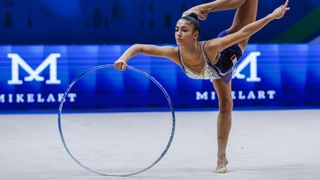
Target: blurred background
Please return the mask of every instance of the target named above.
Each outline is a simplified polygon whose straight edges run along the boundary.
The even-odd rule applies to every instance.
[[[70,82],[82,72],[94,66],[114,63],[131,44],[141,43],[162,45],[166,44],[175,46],[174,33],[175,24],[183,12],[193,6],[210,1],[198,0],[177,0],[173,1],[165,0],[160,1],[156,0],[0,0],[0,107],[2,112],[34,110],[48,110],[55,113],[64,93]],[[320,89],[320,0],[290,0],[291,9],[284,19],[272,22],[265,28],[253,36],[234,76],[233,85],[233,97],[236,108],[320,108],[320,98],[318,93]],[[151,81],[142,76],[120,74],[109,68],[104,72],[97,72],[78,83],[76,88],[68,98],[69,108],[74,109],[109,110],[128,110],[135,108],[146,110],[168,107],[165,99],[157,87],[153,85]],[[185,109],[218,108],[217,96],[210,81],[197,81],[187,78],[180,68],[169,61],[164,59],[139,55],[131,60],[129,64],[145,71],[155,77],[165,88],[169,93],[177,109]],[[206,21],[201,23],[201,39],[204,40],[216,37],[219,32],[228,28],[231,24],[235,10],[211,13]],[[284,2],[284,0],[259,0],[258,18],[262,18]]]
[[[210,2],[210,0],[176,0],[172,1],[166,0],[161,1],[155,0],[0,0],[0,44],[7,44],[115,44],[150,43],[156,44],[174,43],[174,28],[176,22],[184,11],[193,6],[201,3]],[[315,43],[320,42],[320,0],[291,0],[290,3],[291,10],[284,20],[274,22],[253,37],[250,43]],[[202,23],[202,31],[201,35],[202,39],[207,39],[215,37],[219,32],[229,27],[232,21],[234,11],[229,11],[210,14],[209,19]],[[260,0],[258,18],[265,16],[285,0]]]
[[[192,180],[197,179],[221,179],[221,175],[214,173],[216,158],[216,138],[215,118],[219,116],[217,95],[210,80],[194,80],[187,77],[179,66],[164,58],[146,56],[139,54],[129,61],[129,65],[144,71],[154,77],[165,89],[169,95],[176,113],[177,123],[173,123],[172,113],[165,96],[159,87],[146,77],[136,72],[128,70],[119,72],[113,68],[113,63],[134,43],[176,46],[174,36],[175,25],[183,12],[194,6],[211,0],[0,0],[0,180],[12,180],[75,179],[96,180],[100,177],[85,172],[67,157],[58,138],[64,136],[66,143],[75,157],[84,165],[95,171],[111,174],[135,172],[152,163],[162,152],[173,135],[174,126],[177,125],[177,133],[167,156],[153,169],[134,179]],[[231,165],[230,172],[223,179],[257,179],[302,180],[319,179],[320,165],[320,130],[320,0],[290,0],[291,9],[283,19],[273,22],[253,36],[235,70],[232,82],[233,114],[233,128],[228,146],[232,150],[227,152]],[[201,41],[213,38],[231,25],[235,10],[211,13],[206,21],[201,23]],[[92,67],[109,64],[109,68],[92,71],[75,83],[65,98],[59,129],[63,136],[59,136],[56,122],[60,103],[63,99],[65,92],[74,79]],[[262,18],[286,1],[284,0],[259,0],[258,18]]]

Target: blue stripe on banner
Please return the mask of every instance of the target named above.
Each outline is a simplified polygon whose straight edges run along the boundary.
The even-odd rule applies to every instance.
[[[29,111],[56,111],[63,95],[70,82],[82,72],[94,66],[113,63],[129,46],[125,45],[105,45],[59,46],[0,46],[0,69],[1,73],[0,80],[0,112]],[[234,75],[232,92],[235,108],[243,109],[250,108],[259,109],[282,108],[320,108],[320,45],[297,44],[293,45],[279,45],[275,44],[267,45],[249,45],[242,59],[239,63],[236,74]],[[129,71],[119,72],[112,69],[106,69],[87,75],[74,86],[66,100],[65,107],[75,111],[124,111],[143,110],[147,111],[168,108],[165,99],[159,90],[147,79]],[[130,61],[130,65],[146,72],[157,79],[168,92],[172,99],[175,108],[180,109],[217,108],[218,104],[217,96],[210,81],[196,80],[189,79],[178,66],[166,59],[138,55]]]

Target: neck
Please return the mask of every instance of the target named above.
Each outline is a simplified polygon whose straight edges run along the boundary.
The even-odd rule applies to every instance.
[[[199,60],[202,55],[201,50],[201,45],[197,40],[196,42],[189,46],[181,46],[179,47],[183,57],[184,61],[184,63],[192,65],[197,65],[199,64]]]
[[[199,49],[200,51],[200,43],[197,41],[195,41],[192,45],[182,46],[179,47],[182,53],[183,52],[185,55],[196,54],[196,51],[197,53]]]

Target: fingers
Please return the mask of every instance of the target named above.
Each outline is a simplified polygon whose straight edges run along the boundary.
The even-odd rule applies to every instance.
[[[125,67],[124,63],[117,63],[116,68],[118,70],[124,70],[125,68]]]
[[[117,70],[121,70],[121,64],[120,63],[116,63],[115,66]]]
[[[186,11],[182,14],[182,17],[187,16],[192,13],[190,11],[192,10],[190,9]]]
[[[121,60],[119,60],[114,63],[116,71],[117,70],[125,70],[127,66],[127,63]]]
[[[289,0],[286,0],[285,4],[282,6],[284,10],[285,9],[286,11],[290,10],[290,7],[288,7],[289,3]]]
[[[285,4],[284,5],[285,8],[287,8],[289,3],[289,0],[286,0]]]
[[[182,14],[182,17],[190,15],[192,13],[193,13],[197,14],[198,18],[198,19],[203,21],[207,19],[208,13],[207,13],[202,10],[201,10],[200,6],[196,6],[194,7],[193,7],[190,9],[186,11]]]
[[[120,70],[120,64],[116,62],[114,65],[116,70]]]
[[[290,10],[290,7],[288,7],[289,3],[289,0],[286,0],[285,5],[284,3],[281,7],[282,12],[284,13],[289,10]]]
[[[188,10],[184,12],[183,16],[187,16],[191,14],[193,12],[190,10]]]
[[[198,15],[199,20],[205,21],[207,17],[203,15]]]

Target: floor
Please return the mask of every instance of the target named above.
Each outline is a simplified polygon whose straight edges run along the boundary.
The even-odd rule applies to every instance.
[[[49,179],[78,180],[118,179],[175,180],[207,180],[211,179],[232,180],[303,180],[315,180],[320,178],[320,110],[280,110],[278,111],[234,111],[233,116],[233,125],[228,148],[228,174],[218,174],[214,173],[216,158],[216,120],[217,112],[202,111],[198,112],[176,112],[176,130],[172,145],[163,159],[152,168],[147,171],[137,175],[124,178],[120,177],[99,176],[82,168],[69,157],[61,142],[57,126],[57,114],[38,114],[0,115],[0,180],[36,180]],[[96,171],[109,174],[121,174],[134,172],[143,169],[151,164],[160,156],[169,140],[172,124],[171,114],[167,112],[107,113],[67,114],[62,116],[62,127],[67,146],[73,155],[84,165]]]

